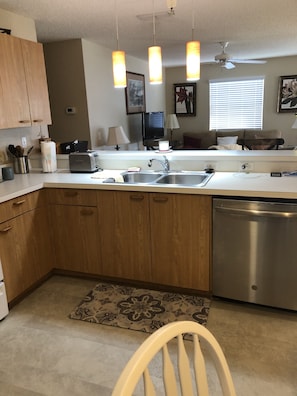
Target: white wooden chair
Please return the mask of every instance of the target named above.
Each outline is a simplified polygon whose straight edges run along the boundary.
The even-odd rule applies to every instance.
[[[142,375],[144,382],[144,395],[149,396],[156,396],[156,391],[148,367],[149,364],[162,348],[163,366],[163,382],[166,396],[176,396],[180,394],[184,396],[192,396],[197,394],[200,396],[209,396],[209,390],[205,360],[199,342],[203,340],[203,345],[210,351],[210,355],[215,365],[216,370],[222,390],[223,396],[236,396],[235,390],[228,365],[222,350],[220,346],[212,334],[203,326],[195,322],[189,321],[181,321],[171,323],[162,327],[149,336],[136,351],[122,372],[117,382],[113,391],[112,396],[131,396]],[[177,360],[176,364],[177,368],[174,367],[174,359],[170,357],[169,350],[167,345],[169,341],[177,337]],[[193,343],[185,341],[193,347],[192,369],[188,353],[186,351],[183,334],[191,333],[193,337]],[[175,372],[177,370],[179,379],[177,380]]]

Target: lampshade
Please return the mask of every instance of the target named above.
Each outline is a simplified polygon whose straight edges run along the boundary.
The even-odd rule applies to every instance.
[[[297,114],[295,114],[295,120],[291,128],[293,129],[297,129]]]
[[[162,84],[162,60],[161,47],[159,46],[153,46],[148,48],[149,71],[150,84]]]
[[[186,77],[187,81],[196,81],[200,79],[200,42],[198,41],[189,41],[186,45]]]
[[[122,51],[118,50],[119,51],[113,51],[112,54],[113,71],[114,85],[115,88],[125,88],[127,85],[126,74],[125,53],[126,52]]]
[[[110,146],[115,145],[115,149],[118,150],[119,150],[119,144],[126,144],[130,143],[129,139],[128,139],[122,126],[116,126],[112,127],[109,127],[109,132],[107,141],[107,145]]]
[[[169,114],[167,115],[166,124],[166,128],[170,129],[170,139],[171,143],[173,139],[173,129],[178,129],[180,128],[179,123],[177,119],[176,114]]]
[[[125,52],[120,50],[119,47],[119,32],[118,19],[117,0],[115,0],[115,20],[116,34],[117,50],[112,52],[113,75],[114,83],[114,87],[117,88],[123,88],[127,87],[126,76]]]
[[[178,122],[176,114],[169,114],[167,115],[166,124],[166,128],[171,129],[179,129],[180,127],[179,122]]]

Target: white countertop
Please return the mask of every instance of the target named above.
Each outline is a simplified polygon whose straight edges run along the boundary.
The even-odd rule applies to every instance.
[[[0,183],[0,203],[8,200],[40,189],[44,187],[51,188],[68,188],[91,189],[158,192],[193,194],[234,196],[251,197],[280,198],[297,199],[297,176],[270,177],[270,173],[251,173],[229,172],[216,172],[205,187],[182,187],[159,185],[144,185],[117,183],[102,183],[103,179],[93,178],[99,176],[99,172],[95,174],[89,173],[71,173],[67,170],[60,170],[54,173],[49,173],[33,172],[21,175],[16,174],[14,180],[4,182]],[[123,170],[106,170],[103,172],[111,177],[120,174]]]

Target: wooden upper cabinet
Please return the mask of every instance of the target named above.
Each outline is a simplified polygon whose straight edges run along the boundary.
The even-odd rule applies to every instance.
[[[0,125],[1,129],[8,128],[13,128],[25,126],[31,126],[31,122],[30,111],[27,92],[26,81],[21,48],[21,40],[17,38],[9,36],[5,34],[0,34],[0,71],[1,93],[0,103],[1,107],[0,114],[1,114]]]
[[[43,49],[42,44],[26,40],[21,40],[22,53],[23,57],[29,103],[32,125],[41,124],[51,124],[51,119],[46,72]]]
[[[46,74],[43,52],[43,48],[41,44],[22,39],[4,34],[0,34],[0,95],[0,129],[10,128],[27,127],[32,125],[45,124],[51,124],[51,119]]]

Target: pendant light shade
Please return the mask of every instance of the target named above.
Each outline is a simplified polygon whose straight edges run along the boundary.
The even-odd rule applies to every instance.
[[[112,54],[113,71],[114,87],[117,88],[125,88],[127,85],[126,74],[125,53],[126,52],[122,51],[118,50],[119,51],[113,51]]]
[[[186,77],[187,81],[195,81],[200,80],[200,41],[195,41],[194,39],[195,23],[195,13],[194,0],[192,0],[192,40],[186,43]]]
[[[153,46],[148,48],[149,69],[149,73],[150,83],[153,84],[162,84],[162,60],[161,47],[159,46]]]
[[[115,1],[115,22],[116,32],[117,50],[112,52],[113,75],[114,83],[114,87],[117,88],[124,88],[127,86],[126,75],[125,53],[126,52],[119,50],[119,34],[118,19],[117,0],[113,0]]]
[[[198,41],[191,41],[186,43],[186,77],[187,81],[196,81],[200,79],[200,42]]]

